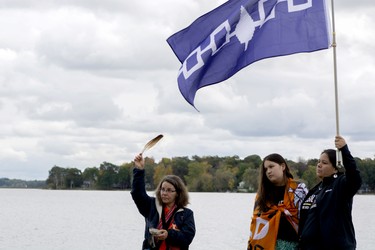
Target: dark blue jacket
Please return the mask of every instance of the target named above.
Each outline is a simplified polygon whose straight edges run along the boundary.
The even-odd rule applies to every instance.
[[[145,171],[140,169],[134,168],[133,171],[133,178],[131,195],[139,211],[144,218],[146,223],[145,228],[144,239],[142,249],[158,249],[150,247],[149,240],[153,238],[149,232],[149,228],[156,228],[160,219],[162,211],[162,206],[155,197],[148,196],[145,189]],[[195,235],[195,225],[193,211],[185,207],[186,208],[181,208],[174,214],[174,222],[179,230],[168,229],[168,238],[166,239],[167,245],[178,246],[182,250],[188,249]]]
[[[350,152],[346,144],[341,150],[343,158],[343,162],[345,169],[345,173],[339,173],[330,177],[326,177],[317,185],[309,191],[302,204],[300,212],[299,232],[300,240],[300,249],[305,250],[352,250],[356,248],[355,232],[352,220],[352,209],[353,197],[359,189],[362,182],[360,174],[355,161]]]

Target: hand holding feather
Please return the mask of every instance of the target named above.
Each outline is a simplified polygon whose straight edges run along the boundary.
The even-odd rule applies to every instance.
[[[137,155],[136,155],[134,159],[134,161],[136,168],[140,169],[144,169],[144,160],[141,153]]]
[[[151,140],[147,143],[146,144],[141,152],[136,157],[135,155],[134,162],[136,167],[140,169],[144,169],[144,162],[143,153],[147,150],[151,148],[159,141],[163,138],[163,137],[162,133]]]

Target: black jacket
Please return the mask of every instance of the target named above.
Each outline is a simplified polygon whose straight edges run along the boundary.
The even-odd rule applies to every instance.
[[[359,170],[357,168],[356,163],[349,150],[346,144],[341,150],[343,158],[343,162],[345,169],[345,173],[339,173],[330,177],[326,177],[317,185],[309,191],[302,204],[300,212],[299,232],[300,242],[300,249],[305,250],[351,250],[356,248],[356,243],[354,227],[352,221],[352,209],[353,197],[359,189],[362,182]]]
[[[144,238],[142,249],[158,249],[156,248],[151,248],[149,241],[152,237],[149,232],[149,228],[156,228],[161,216],[162,210],[162,206],[155,197],[148,196],[145,189],[145,171],[135,168],[133,170],[133,179],[131,195],[139,211],[144,218],[146,223],[145,227]],[[168,236],[166,240],[167,244],[180,247],[181,250],[187,250],[195,235],[195,225],[193,211],[187,207],[178,209],[174,216],[174,222],[179,230],[168,229]]]

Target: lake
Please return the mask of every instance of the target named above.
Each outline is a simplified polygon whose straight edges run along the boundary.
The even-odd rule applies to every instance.
[[[26,189],[0,189],[0,250],[36,250],[83,249],[101,250],[105,249],[116,250],[135,250],[140,249],[144,231],[144,219],[138,212],[133,202],[129,191],[69,191]],[[201,250],[214,249],[233,250],[246,249],[251,215],[255,195],[246,193],[190,193],[191,203],[189,207],[194,211],[197,233],[191,246],[190,250]],[[362,250],[375,249],[375,195],[356,195],[354,199],[353,216],[357,239],[357,249]]]

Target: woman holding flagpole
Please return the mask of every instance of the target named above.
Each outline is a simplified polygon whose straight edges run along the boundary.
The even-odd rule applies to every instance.
[[[142,249],[149,250],[187,250],[195,235],[195,225],[193,211],[186,207],[189,202],[189,198],[187,189],[182,180],[177,175],[168,175],[163,178],[157,187],[156,192],[156,197],[150,197],[146,192],[144,178],[145,180],[144,160],[141,153],[136,156],[134,160],[135,164],[133,171],[133,179],[131,195],[139,211],[145,218],[146,223],[145,228],[145,240],[144,238]]]
[[[248,242],[248,250],[259,249],[263,249],[292,250],[297,249],[298,243],[298,235],[299,209],[302,202],[308,191],[305,184],[294,180],[286,161],[281,155],[273,153],[265,157],[261,166],[259,186],[255,200],[254,209],[250,227],[250,236]]]
[[[299,232],[300,236],[300,249],[305,250],[352,250],[356,249],[356,244],[355,233],[352,218],[352,210],[353,198],[361,186],[362,180],[354,158],[351,154],[344,138],[338,135],[335,138],[335,147],[341,151],[344,168],[340,169],[337,165],[337,151],[334,149],[327,149],[322,152],[316,168],[316,174],[322,181],[309,191],[302,204],[301,209],[301,215]],[[340,170],[345,168],[345,172]]]

